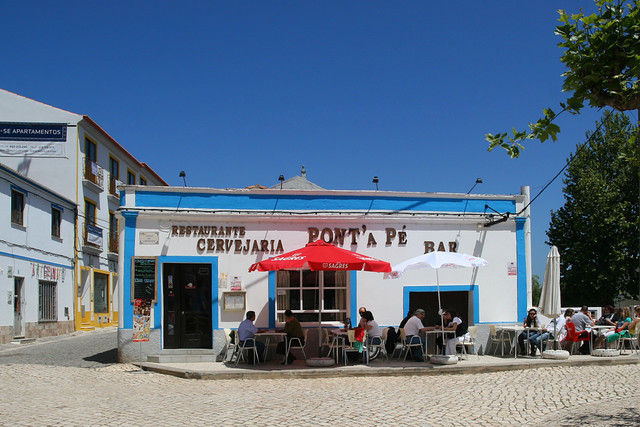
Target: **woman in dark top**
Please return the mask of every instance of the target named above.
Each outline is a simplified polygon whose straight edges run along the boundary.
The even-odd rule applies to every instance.
[[[535,355],[536,351],[536,347],[535,342],[539,333],[540,332],[523,331],[518,337],[519,349],[521,354],[525,354],[525,340],[528,339],[530,340],[531,355]],[[530,309],[527,316],[522,324],[526,328],[539,328],[540,326],[537,316],[537,311],[534,309]]]

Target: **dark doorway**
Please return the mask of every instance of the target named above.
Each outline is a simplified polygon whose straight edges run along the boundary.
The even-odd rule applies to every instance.
[[[420,307],[426,311],[423,323],[428,326],[437,325],[440,321],[440,317],[438,314],[438,296],[437,292],[410,292],[409,298],[410,302],[410,308],[414,310]],[[440,293],[441,297],[442,309],[447,310],[447,309],[456,311],[457,315],[469,325],[473,323],[470,317],[474,314],[469,312],[469,303],[472,293],[468,291],[446,291]]]
[[[212,285],[211,264],[185,264],[163,263],[163,270],[164,331],[163,329],[164,348],[170,349],[187,348],[212,348],[212,309],[211,305]]]

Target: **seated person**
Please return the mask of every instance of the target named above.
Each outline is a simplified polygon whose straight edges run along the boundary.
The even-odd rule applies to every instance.
[[[542,353],[545,349],[546,344],[545,343],[546,341],[555,339],[555,337],[566,336],[566,321],[573,313],[573,309],[567,309],[564,314],[555,319],[552,319],[548,325],[543,333],[534,338],[530,338],[530,345],[534,348],[539,347]]]
[[[447,355],[456,355],[456,346],[458,342],[463,342],[466,334],[467,334],[467,326],[461,318],[457,316],[456,312],[452,310],[445,310],[442,317],[444,328],[440,325],[429,329],[436,330],[444,329],[444,331],[450,331],[455,333],[453,337],[449,334],[445,337],[447,337],[444,354]],[[443,345],[443,337],[440,336],[436,338],[437,353],[440,353]]]
[[[632,322],[631,315],[631,311],[629,307],[624,307],[623,312],[623,318],[617,324],[615,328],[612,328],[599,335],[594,344],[595,348],[604,348],[605,340],[607,348],[610,343],[617,341],[620,337],[630,337],[629,326]]]
[[[286,339],[288,347],[290,345],[291,339],[295,338],[299,339],[301,344],[304,346],[304,333],[302,328],[298,320],[294,316],[291,310],[287,309],[284,313],[285,318],[285,322],[283,330],[287,335]],[[285,354],[285,344],[283,340],[276,348],[276,353],[281,354]],[[290,364],[297,359],[290,351],[286,362]]]
[[[615,327],[620,320],[619,312],[618,314],[612,305],[608,305],[603,308],[603,313],[601,317],[596,321],[596,325],[609,326]]]
[[[518,336],[519,350],[521,354],[525,354],[525,340],[529,339],[531,344],[532,340],[535,343],[540,332],[524,331]],[[539,328],[540,326],[537,316],[537,310],[533,309],[529,310],[527,317],[524,319],[523,326],[526,328]],[[529,349],[532,356],[536,354],[536,349],[535,345]]]
[[[420,342],[420,338],[419,334],[429,329],[423,325],[422,321],[425,316],[425,311],[422,309],[417,309],[414,314],[406,323],[404,328],[406,335],[406,343],[409,344]],[[412,347],[412,360],[421,362],[423,361],[424,343],[423,346],[418,346]]]
[[[373,343],[379,344],[381,341],[382,329],[374,319],[371,311],[364,311],[363,317],[366,321],[364,324],[364,329],[367,333],[367,345],[371,345]]]
[[[640,305],[638,305],[634,307],[635,317],[629,324],[628,329],[630,332],[630,334],[635,334],[637,330],[640,326]]]
[[[258,342],[255,338],[255,334],[259,331],[254,324],[255,318],[256,316],[254,311],[248,311],[246,314],[246,319],[242,321],[239,325],[237,333],[239,342],[241,343],[247,340],[253,340],[258,350],[258,358],[262,363],[264,360],[264,354],[265,346],[263,342]],[[248,359],[252,360],[251,358]]]

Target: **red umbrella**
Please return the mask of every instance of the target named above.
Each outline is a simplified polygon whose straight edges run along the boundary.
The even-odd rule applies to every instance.
[[[304,248],[298,249],[251,265],[249,271],[299,270],[308,269],[314,271],[321,270],[325,271],[346,270],[361,270],[377,272],[391,272],[391,267],[389,263],[348,250],[340,248],[323,240],[319,240],[307,244]]]

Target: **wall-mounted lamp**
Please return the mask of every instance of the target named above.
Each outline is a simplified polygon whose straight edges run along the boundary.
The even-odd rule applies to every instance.
[[[473,189],[474,189],[477,184],[481,184],[483,182],[481,178],[477,178],[474,184],[471,188],[466,194],[470,194]]]
[[[179,176],[183,178],[184,186],[185,187],[187,187],[186,179],[186,175],[185,171],[180,171]]]
[[[280,189],[282,189],[282,186],[285,179],[283,174],[281,174],[278,178],[278,179],[280,182]]]
[[[379,180],[377,176],[374,176],[372,182],[373,183],[375,183],[376,187],[376,191],[378,191],[378,184]]]

